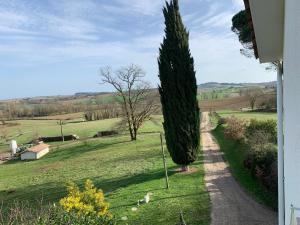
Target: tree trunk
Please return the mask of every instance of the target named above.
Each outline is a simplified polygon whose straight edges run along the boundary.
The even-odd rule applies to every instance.
[[[134,126],[133,130],[134,134],[134,140],[138,139],[137,138],[137,130]]]
[[[137,139],[137,134],[136,129],[133,128],[132,131],[132,135],[133,133],[131,140],[134,141]]]
[[[183,172],[189,172],[189,166],[187,165],[182,165],[181,170]]]
[[[129,130],[131,139],[132,141],[136,139],[135,138],[132,127],[130,126],[129,125]]]

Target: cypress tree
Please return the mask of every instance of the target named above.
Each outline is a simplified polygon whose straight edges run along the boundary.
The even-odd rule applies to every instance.
[[[200,123],[199,110],[197,98],[197,86],[194,68],[194,61],[191,55],[189,47],[189,35],[182,21],[179,9],[178,0],[172,0],[170,3],[166,2],[166,7],[164,7],[163,12],[165,19],[165,36],[160,48],[160,55],[158,60],[160,84],[159,89],[161,100],[164,119],[164,127],[167,146],[173,161],[177,164],[182,165],[183,169],[188,169],[188,165],[196,160],[199,146],[200,136],[199,127]]]

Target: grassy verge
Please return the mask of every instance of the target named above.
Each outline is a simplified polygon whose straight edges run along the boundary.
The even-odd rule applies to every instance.
[[[251,120],[249,119],[265,120],[272,119],[276,119],[277,114],[276,113],[268,112],[246,112],[236,111],[228,110],[224,110],[222,111],[218,111],[218,114],[222,117],[226,118],[227,117],[234,116],[239,118],[242,119]]]
[[[218,142],[222,151],[224,152],[225,158],[229,165],[233,175],[238,182],[259,202],[274,209],[278,208],[277,207],[277,199],[276,194],[268,191],[259,183],[259,181],[252,177],[249,171],[244,167],[243,162],[246,156],[248,149],[246,145],[236,141],[224,138],[224,126],[218,126],[212,133]]]
[[[40,160],[24,162],[20,161],[10,162],[0,165],[0,201],[5,209],[15,200],[23,202],[29,201],[33,206],[42,199],[44,204],[56,202],[66,194],[65,185],[66,181],[73,181],[82,185],[86,179],[91,179],[97,187],[103,189],[110,204],[112,213],[119,218],[127,216],[128,220],[120,223],[134,225],[173,225],[179,222],[179,211],[183,211],[187,225],[208,225],[210,220],[210,200],[204,184],[204,174],[201,154],[199,160],[193,165],[199,170],[195,173],[183,175],[173,172],[177,167],[168,156],[167,161],[170,172],[170,190],[165,189],[164,173],[160,145],[159,134],[144,134],[139,136],[137,142],[131,142],[127,135],[123,136],[104,138],[75,143],[70,146],[52,148],[50,153]],[[132,207],[136,207],[138,199],[142,199],[147,192],[153,193],[150,203],[139,207],[137,211],[132,211]],[[142,131],[161,131],[161,124],[147,123]]]

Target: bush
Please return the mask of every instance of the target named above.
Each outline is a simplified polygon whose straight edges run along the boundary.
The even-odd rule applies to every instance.
[[[227,126],[225,127],[224,134],[226,138],[229,138],[235,140],[239,140],[243,139],[245,135],[246,123],[245,121],[237,118],[233,116],[231,117],[226,119],[226,122]]]
[[[247,143],[252,149],[263,148],[264,146],[265,145],[270,143],[271,136],[272,135],[264,131],[260,130],[255,130],[250,134],[246,133],[247,139]]]
[[[68,191],[68,195],[64,198],[59,201],[60,205],[68,212],[74,212],[80,215],[98,215],[99,217],[106,216],[110,216],[110,213],[108,211],[109,204],[104,200],[104,195],[101,189],[97,189],[94,185],[90,179],[85,182],[84,190],[81,192],[78,186],[74,182],[69,183],[67,187]]]
[[[249,169],[250,169],[252,176],[256,177],[267,189],[276,192],[278,187],[277,180],[277,150],[276,146],[277,138],[277,126],[276,121],[272,120],[262,121],[255,120],[251,120],[249,125],[247,126],[246,131],[247,144],[250,146],[250,154],[246,158],[244,162],[244,166]]]
[[[218,125],[222,125],[226,124],[226,118],[221,117],[219,118],[218,119]]]
[[[109,130],[111,131],[99,131],[96,135],[92,136],[95,138],[100,137],[110,136],[117,135],[119,134],[119,132],[114,130]]]
[[[250,152],[246,158],[244,162],[244,166],[250,170],[252,175],[262,182],[262,183],[266,188],[275,192],[277,191],[277,149],[275,145],[273,144],[266,144],[264,145],[259,147],[253,148]]]
[[[247,127],[246,132],[246,136],[248,139],[256,133],[259,132],[263,133],[268,134],[269,138],[268,142],[275,143],[273,144],[277,143],[277,124],[275,120],[271,120],[261,121],[252,119]]]
[[[260,110],[263,111],[267,112],[271,112],[275,111],[276,113],[277,101],[276,96],[272,96],[271,98],[267,99],[263,102],[260,105]]]

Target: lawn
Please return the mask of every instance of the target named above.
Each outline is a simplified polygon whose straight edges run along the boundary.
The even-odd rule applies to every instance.
[[[26,143],[30,141],[38,136],[57,136],[61,135],[60,131],[60,127],[57,120],[51,120],[20,120],[7,122],[9,123],[18,124],[15,126],[10,126],[3,129],[6,129],[10,138],[17,140],[18,144],[22,144]],[[82,139],[90,138],[94,136],[98,131],[102,131],[106,130],[117,129],[117,126],[119,119],[109,119],[104,121],[99,121],[81,122],[77,120],[65,121],[65,125],[63,125],[63,131],[65,135],[72,134],[76,134]],[[141,129],[141,132],[150,132],[158,130],[162,130],[161,128],[162,116],[154,116],[151,121],[148,121],[146,126]],[[8,144],[0,141],[0,153],[3,152],[8,151]]]
[[[167,154],[167,163],[169,168],[170,182],[170,189],[166,191],[159,135],[155,133],[144,133],[139,136],[137,141],[131,142],[127,135],[97,139],[90,139],[86,141],[76,142],[67,147],[53,147],[50,153],[40,160],[24,162],[18,161],[10,162],[0,165],[0,200],[5,208],[14,201],[29,201],[35,205],[42,199],[44,204],[57,201],[66,194],[65,185],[66,181],[73,181],[82,185],[86,179],[91,179],[98,187],[103,189],[110,204],[111,212],[119,218],[127,216],[128,220],[119,224],[154,225],[173,225],[179,222],[179,211],[183,211],[187,225],[208,225],[210,221],[210,200],[204,184],[204,175],[202,159],[202,154],[194,165],[199,170],[191,174],[181,174],[174,171],[177,167]],[[79,127],[73,127],[70,131],[77,131],[76,134],[89,136],[98,130],[111,128],[117,120],[107,120],[73,125]],[[145,132],[162,131],[161,121],[155,122],[149,121],[141,130]],[[153,193],[150,203],[139,207],[137,211],[133,212],[131,208],[136,206],[138,200],[142,198],[148,191]],[[55,135],[58,131],[40,129],[46,133]],[[29,121],[22,121],[22,126],[35,126]],[[48,121],[36,121],[42,123],[49,123],[56,128],[55,124]],[[48,129],[52,128],[49,124]]]
[[[248,147],[244,144],[224,137],[224,126],[217,126],[215,130],[214,129],[212,133],[216,139],[220,146],[221,151],[223,151],[226,160],[229,164],[232,173],[236,180],[259,202],[274,209],[277,209],[277,197],[276,193],[268,192],[259,182],[259,181],[252,177],[249,171],[244,167],[243,162],[245,158],[248,151]]]
[[[248,120],[253,119],[262,120],[275,119],[275,120],[277,119],[277,115],[276,113],[266,112],[245,112],[239,111],[225,110],[223,111],[219,111],[217,112],[220,116],[225,118],[227,117],[234,116],[239,118]]]

